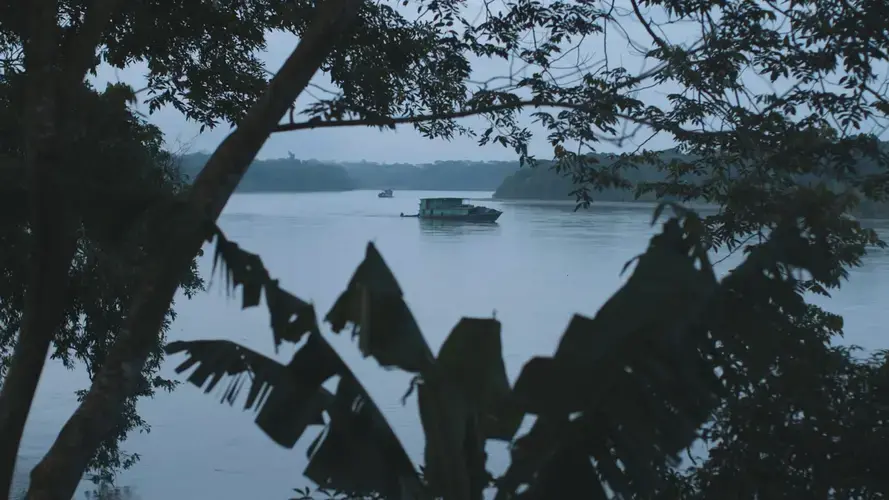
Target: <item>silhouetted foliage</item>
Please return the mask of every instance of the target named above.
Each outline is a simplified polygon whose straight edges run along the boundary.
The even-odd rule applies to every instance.
[[[805,308],[796,270],[819,274],[825,262],[817,260],[820,251],[793,222],[782,225],[731,274],[717,282],[703,245],[704,227],[697,215],[676,206],[678,217],[669,219],[636,264],[628,282],[591,318],[574,316],[552,357],[531,358],[511,389],[502,362],[499,321],[464,317],[449,335],[437,356],[433,356],[403,299],[401,289],[372,242],[347,287],[326,317],[334,333],[350,325],[363,355],[372,356],[384,367],[395,367],[417,375],[419,413],[426,437],[424,476],[421,480],[382,415],[342,360],[331,349],[316,326],[312,306],[280,289],[263,267],[260,257],[240,249],[215,229],[217,254],[232,287],[242,286],[243,307],[258,306],[261,289],[266,293],[275,343],[305,341],[287,367],[229,341],[174,342],[167,346],[167,353],[186,352],[189,357],[176,371],[195,369],[187,380],[209,392],[226,376],[231,376],[221,395],[231,405],[248,383],[246,408],[258,408],[257,425],[277,443],[291,448],[309,425],[322,425],[327,414],[327,430],[310,445],[306,476],[323,487],[354,495],[379,494],[386,498],[480,498],[484,488],[495,484],[499,498],[555,498],[572,490],[576,496],[607,498],[602,484],[625,497],[655,495],[663,485],[660,475],[698,437],[698,430],[738,378],[755,379],[765,374],[754,353],[742,366],[725,356],[722,345],[739,331],[771,319],[756,312],[757,302],[736,302],[739,287],[771,288],[770,295],[756,294],[757,301],[776,299]],[[483,443],[488,439],[513,440],[511,464],[505,475],[490,482]],[[529,433],[515,437],[525,414],[538,417]],[[334,376],[340,376],[335,394],[328,393],[321,384]]]
[[[255,160],[237,188],[240,192],[306,192],[345,191],[360,187],[340,165],[311,161],[304,161],[293,158],[280,159]],[[182,172],[193,180],[205,165],[211,155],[200,153],[194,153],[180,156]]]
[[[472,55],[514,58],[535,69],[499,88],[482,88],[453,109],[422,119],[410,113],[376,112],[345,97],[330,98],[310,109],[318,121],[282,125],[281,130],[344,125],[352,118],[379,127],[411,122],[433,138],[463,132],[454,118],[479,113],[492,123],[479,137],[480,144],[497,143],[514,149],[523,163],[535,161],[528,151],[529,132],[518,119],[521,106],[541,106],[532,114],[547,130],[556,169],[578,185],[578,201],[588,203],[599,189],[635,189],[635,195],[718,204],[719,212],[702,218],[680,210],[641,256],[630,280],[591,318],[574,318],[554,355],[530,360],[502,404],[496,341],[460,356],[471,362],[484,353],[487,378],[477,380],[483,394],[469,394],[453,374],[443,369],[446,351],[429,355],[390,272],[382,270],[373,246],[328,319],[335,330],[357,323],[360,349],[381,363],[420,374],[419,411],[427,437],[425,484],[433,497],[478,498],[485,483],[483,442],[489,435],[482,422],[510,423],[515,415],[537,415],[532,431],[513,440],[511,468],[495,482],[500,498],[606,497],[605,486],[623,496],[782,498],[866,494],[876,497],[883,484],[872,467],[858,467],[850,451],[866,440],[880,438],[881,414],[875,411],[884,363],[859,363],[828,343],[838,319],[806,304],[805,293],[828,294],[880,239],[847,215],[863,199],[881,203],[887,195],[887,158],[876,135],[860,131],[865,119],[884,118],[889,109],[877,76],[888,58],[889,39],[881,35],[887,16],[885,6],[871,2],[645,2],[665,10],[671,24],[686,22],[702,34],[698,40],[669,41],[633,0],[631,13],[650,36],[655,69],[639,76],[605,62],[567,83],[549,72],[568,44],[620,23],[614,6],[583,2],[507,2],[473,23],[454,9],[439,16],[448,42]],[[672,158],[638,150],[601,163],[593,153],[597,142],[648,133],[669,135],[677,144]],[[701,428],[711,454],[685,477],[670,467],[679,451],[695,440]],[[745,261],[720,281],[714,276],[707,253],[715,250],[747,253]],[[640,90],[667,83],[677,87],[663,107],[642,100]],[[744,84],[745,72],[787,85],[756,92]],[[626,172],[651,164],[663,178],[631,183]],[[329,484],[369,493],[371,483],[356,474]],[[834,406],[849,404],[857,411],[830,425]],[[211,373],[225,373],[205,352],[199,360]],[[880,444],[862,449],[869,459],[882,459]],[[407,468],[393,472],[387,485],[406,481]],[[822,473],[827,463],[846,457],[834,472]],[[810,441],[797,434],[815,420]],[[199,353],[179,344],[194,360]],[[636,124],[635,133],[620,127]]]
[[[712,424],[705,429],[703,437],[712,443],[708,456],[700,463],[674,474],[671,480],[683,498],[706,499],[736,495],[740,498],[885,498],[889,485],[880,464],[888,458],[885,422],[889,400],[886,357],[883,351],[862,358],[855,358],[853,349],[842,347],[825,348],[823,343],[812,343],[806,348],[808,356],[784,360],[781,367],[729,400],[717,411]],[[821,327],[819,316],[825,314],[810,306],[807,322],[797,326],[798,332],[804,334]],[[676,498],[675,494],[666,494],[662,498]]]
[[[518,170],[518,161],[483,162],[479,161],[437,161],[433,163],[416,165],[404,163],[383,164],[371,162],[337,162],[314,160],[301,160],[294,157],[288,158],[255,160],[239,185],[238,192],[292,192],[315,191],[340,191],[356,189],[467,190],[494,190],[511,174]],[[183,173],[193,179],[201,171],[210,154],[193,153],[181,156],[181,166]]]
[[[520,169],[518,160],[506,161],[471,161],[439,160],[432,163],[423,164],[358,162],[343,162],[342,165],[360,188],[367,189],[456,190],[494,190],[510,175]]]
[[[162,150],[162,132],[127,109],[126,101],[133,91],[122,86],[109,86],[103,93],[84,88],[78,101],[78,111],[88,118],[93,125],[71,143],[71,151],[80,159],[69,173],[68,185],[84,198],[86,210],[69,276],[64,324],[54,335],[52,357],[69,369],[83,366],[90,379],[101,367],[110,346],[119,333],[134,285],[134,270],[144,258],[145,226],[128,227],[119,237],[111,238],[105,226],[106,216],[94,203],[97,186],[109,187],[124,195],[135,190],[152,190],[157,193],[175,194],[185,186],[170,154]],[[21,118],[14,102],[21,97],[22,79],[8,74],[0,86],[0,146],[4,160],[0,165],[3,208],[0,218],[0,245],[3,249],[3,258],[0,262],[0,381],[3,377],[15,345],[23,313],[30,242],[21,140]],[[159,377],[157,372],[163,357],[164,335],[176,314],[171,307],[167,312],[163,331],[142,373],[144,381],[137,394],[128,401],[114,436],[105,442],[92,459],[89,473],[94,481],[109,482],[119,470],[128,468],[138,461],[138,454],[125,452],[118,446],[131,431],[150,431],[150,426],[136,411],[138,398],[154,396],[156,390],[172,390],[178,382]],[[204,287],[195,263],[182,280],[182,290],[189,296]],[[99,140],[104,146],[98,149],[94,147]]]
[[[323,485],[352,492],[378,492],[405,497],[425,491],[448,498],[477,499],[487,481],[482,444],[487,437],[508,437],[514,421],[526,413],[538,416],[533,430],[514,441],[511,469],[495,483],[502,498],[528,485],[523,497],[565,496],[569,487],[602,497],[604,487],[645,497],[657,494],[679,449],[689,444],[702,424],[720,438],[709,445],[747,454],[731,462],[718,454],[687,484],[709,487],[708,477],[753,477],[749,429],[770,429],[756,437],[792,445],[789,437],[743,411],[748,401],[773,402],[763,395],[796,368],[797,332],[836,331],[834,318],[808,310],[803,293],[828,293],[879,239],[845,214],[863,200],[884,202],[889,186],[886,155],[875,136],[860,129],[867,120],[885,119],[889,108],[879,76],[889,56],[885,4],[865,0],[789,2],[628,0],[630,9],[592,2],[509,0],[479,13],[456,2],[420,1],[410,21],[386,3],[330,0],[239,4],[150,0],[107,7],[104,2],[33,3],[40,9],[2,9],[5,50],[31,50],[27,106],[42,122],[25,129],[34,169],[45,174],[29,187],[52,191],[51,164],[70,155],[64,145],[87,124],[77,114],[42,106],[57,94],[74,103],[78,94],[67,90],[97,65],[96,51],[115,68],[146,60],[151,109],[167,103],[208,127],[222,120],[238,125],[208,162],[181,210],[153,213],[152,246],[133,314],[126,316],[129,335],[120,338],[81,408],[63,429],[52,453],[35,469],[37,494],[64,496],[72,491],[84,466],[82,452],[106,438],[134,385],[124,368],[142,366],[173,293],[199,245],[204,216],[215,219],[269,133],[324,127],[412,125],[426,137],[449,139],[461,133],[515,150],[522,165],[534,161],[520,109],[531,106],[553,149],[553,167],[576,182],[579,202],[588,203],[596,190],[635,188],[637,195],[712,202],[720,211],[701,219],[681,210],[652,241],[626,285],[592,318],[575,318],[552,357],[531,360],[509,392],[504,388],[493,320],[460,322],[438,356],[429,351],[395,281],[373,246],[327,319],[335,331],[355,325],[360,349],[383,364],[419,374],[420,417],[427,435],[426,470],[422,482],[363,389],[323,341],[310,304],[280,290],[255,257],[220,239],[220,257],[243,292],[246,306],[255,306],[265,289],[277,343],[301,341],[326,363],[278,367],[230,343],[174,344],[204,371],[194,382],[252,369],[260,387],[249,392],[250,406],[259,404],[260,426],[277,441],[288,445],[324,411],[329,433],[316,446],[306,474]],[[554,75],[566,53],[582,52],[577,41],[618,31],[628,15],[651,37],[645,55],[654,68],[636,75],[605,60]],[[820,451],[792,471],[811,483],[778,492],[751,481],[734,488],[772,497],[804,492],[821,495],[878,488],[879,479],[867,474],[851,485],[850,478],[808,472],[823,467]],[[260,100],[266,77],[255,54],[272,28],[298,35],[301,45]],[[15,398],[16,418],[3,418],[3,443],[17,443],[43,358],[31,357],[13,392],[6,383],[0,398]],[[592,154],[601,140],[617,143],[648,133],[674,139],[677,158],[666,159],[640,149],[603,164]],[[308,120],[279,122],[320,67],[338,89],[302,109]],[[470,61],[487,58],[513,62],[528,69],[503,79],[503,86],[472,83]],[[34,280],[33,297],[57,297],[68,256],[49,248],[43,261],[55,265],[54,279]],[[709,250],[747,251],[746,261],[719,282],[709,267]],[[685,24],[697,39],[672,41],[641,7],[658,7],[671,25]],[[666,179],[632,184],[625,174],[645,162],[654,165]],[[121,214],[116,224],[84,224],[96,238],[112,243],[120,239]],[[45,216],[34,232],[65,241],[69,226]],[[456,359],[481,378],[471,392],[455,373]],[[476,132],[456,121],[470,115],[483,115],[490,127]],[[660,105],[643,100],[646,89],[675,87]],[[20,339],[42,349],[49,328],[44,325]],[[464,353],[467,330],[486,340],[475,353]],[[745,84],[746,74],[778,83],[759,92]],[[797,415],[781,398],[764,415]],[[798,374],[802,381],[832,376],[823,366]],[[319,380],[340,376],[336,392],[322,393]],[[811,344],[813,360],[831,349],[824,338]],[[877,370],[862,369],[863,386],[880,382]],[[350,458],[332,466],[330,457],[352,444]],[[86,61],[65,57],[84,40]],[[750,426],[724,425],[737,415],[746,416]],[[118,215],[120,204],[108,202],[100,210]],[[293,406],[296,421],[273,409]],[[880,420],[864,420],[859,429],[874,428]],[[792,454],[812,453],[794,444]],[[861,161],[875,168],[858,172]],[[0,447],[8,460],[12,446]],[[225,394],[231,401],[239,384]]]

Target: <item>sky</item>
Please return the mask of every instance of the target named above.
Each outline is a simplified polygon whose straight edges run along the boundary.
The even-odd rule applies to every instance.
[[[514,160],[518,157],[513,150],[497,145],[478,146],[474,139],[459,136],[451,141],[425,139],[407,124],[394,131],[352,127],[305,130],[273,134],[260,152],[257,158],[280,158],[292,153],[296,158],[335,161],[357,161],[423,163],[441,160]],[[651,47],[651,39],[639,24],[627,16],[621,22],[624,32],[612,28],[607,39],[600,35],[588,38],[581,46],[580,52],[591,61],[602,61],[607,54],[611,66],[621,65],[634,74],[651,68],[654,63],[643,58],[638,50]],[[213,151],[231,129],[225,124],[201,134],[199,124],[189,122],[176,110],[168,107],[151,114],[148,119],[164,132],[169,150],[183,152]],[[275,72],[297,44],[297,37],[283,33],[268,33],[267,51],[259,55],[270,72]],[[147,68],[144,64],[137,64],[120,71],[103,65],[92,80],[101,89],[106,82],[125,82],[138,89],[145,87]],[[473,60],[473,80],[480,81],[514,72],[508,61]],[[552,148],[546,140],[546,133],[528,119],[523,122],[535,133],[530,147],[531,153],[541,158],[552,157]],[[687,25],[675,24],[665,27],[661,34],[675,43],[693,44],[697,31]],[[666,94],[679,91],[678,87],[662,86],[642,91],[639,96],[644,101],[658,105],[666,104]],[[636,140],[632,140],[619,147],[603,142],[597,148],[601,153],[635,149],[648,136],[642,135]],[[645,143],[646,148],[655,150],[671,148],[674,144],[669,137],[659,136]],[[756,91],[768,91],[771,85],[757,75],[745,75],[745,82]],[[466,118],[461,123],[482,130],[486,128],[481,118]],[[331,88],[325,75],[319,73],[312,82]],[[645,11],[645,15],[663,19],[663,13]],[[297,102],[297,107],[310,101],[310,97],[304,95]],[[135,108],[147,115],[149,106],[142,104]],[[616,0],[629,13],[627,0]],[[478,5],[481,0],[468,0]]]

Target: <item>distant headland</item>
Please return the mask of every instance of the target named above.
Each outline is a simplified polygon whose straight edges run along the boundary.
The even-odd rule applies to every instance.
[[[238,188],[238,192],[317,192],[374,189],[449,191],[494,191],[493,198],[505,200],[573,200],[576,187],[569,173],[560,173],[550,168],[552,163],[541,161],[534,167],[520,167],[518,161],[465,161],[450,160],[424,164],[359,162],[329,162],[311,159],[302,161],[291,154],[286,158],[256,160],[248,171]],[[639,164],[634,167],[620,170],[622,177],[634,183],[665,181],[665,174],[652,164]],[[653,194],[644,195],[637,200],[632,191],[620,189],[606,189],[593,192],[594,199],[601,201],[654,201]],[[210,157],[205,153],[195,153],[179,156],[180,169],[190,178],[194,178]],[[889,213],[889,204],[869,202],[860,207],[861,216],[875,216]],[[667,161],[687,158],[673,149],[656,153],[659,159]],[[593,154],[599,166],[607,166],[616,161],[613,155]],[[870,173],[874,166],[862,163],[859,168],[860,173]]]
[[[328,162],[316,160],[300,160],[291,155],[287,158],[257,160],[253,163],[238,188],[238,192],[305,192],[346,191],[360,189],[369,189],[467,191],[495,191],[505,179],[519,170],[519,161],[439,161],[427,164],[356,162]],[[182,173],[193,179],[209,159],[209,154],[196,153],[179,156],[179,162]]]

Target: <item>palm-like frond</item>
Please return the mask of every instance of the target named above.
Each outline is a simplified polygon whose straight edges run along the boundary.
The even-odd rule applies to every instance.
[[[228,341],[209,341],[175,342],[168,345],[167,354],[186,352],[190,357],[177,368],[178,373],[197,367],[187,380],[209,393],[223,378],[231,378],[223,394],[223,401],[232,405],[245,384],[251,383],[245,408],[258,410],[256,424],[281,446],[293,447],[309,425],[324,425],[323,413],[327,413],[330,420],[326,432],[318,436],[309,448],[310,461],[304,475],[322,486],[359,495],[381,494],[387,498],[422,498],[423,487],[410,460],[380,411],[338,356],[319,334],[312,334],[286,366],[251,350]],[[341,377],[335,396],[320,385],[337,374]]]
[[[380,411],[363,388],[353,376],[348,375],[341,377],[333,402],[328,408],[331,419],[326,433],[316,439],[309,448],[310,462],[304,474],[320,486],[358,497],[378,493],[384,498],[397,498],[407,500],[424,498],[424,487],[418,477],[414,466]]]
[[[373,356],[383,367],[396,367],[414,373],[423,372],[433,361],[433,356],[412,314],[403,299],[402,290],[373,243],[368,243],[365,258],[357,268],[346,289],[340,296],[324,319],[329,322],[334,332],[340,332],[349,324],[353,325],[353,335],[358,337],[359,348],[364,356]]]
[[[333,396],[320,385],[337,372],[329,370],[329,365],[307,363],[306,359],[324,348],[323,340],[310,341],[294,355],[293,361],[285,366],[263,355],[232,342],[223,340],[211,341],[204,340],[187,342],[182,341],[170,343],[166,348],[168,354],[186,352],[190,357],[175,370],[180,373],[196,366],[195,371],[188,377],[188,381],[209,393],[224,378],[230,378],[223,393],[222,402],[233,405],[244,387],[249,384],[244,408],[258,411],[256,422],[275,442],[286,447],[293,447],[308,425],[324,425],[323,414]]]
[[[498,498],[555,498],[569,495],[605,498],[604,486],[593,477],[600,477],[620,496],[647,495],[657,488],[657,473],[696,438],[698,429],[716,405],[722,386],[705,357],[713,353],[713,330],[726,326],[715,319],[739,278],[735,275],[717,283],[698,231],[700,220],[684,211],[681,218],[669,219],[642,256],[627,283],[591,318],[575,315],[552,356],[530,359],[511,390],[504,369],[499,321],[462,318],[434,358],[403,299],[401,288],[373,245],[326,318],[337,332],[352,324],[363,354],[374,356],[380,364],[419,373],[419,410],[427,441],[424,485],[381,413],[349,369],[318,332],[312,306],[282,290],[270,279],[258,256],[242,250],[217,231],[217,260],[225,263],[230,284],[244,286],[244,306],[255,305],[265,288],[277,343],[311,334],[286,367],[225,340],[170,344],[167,352],[188,351],[191,357],[178,371],[199,365],[189,380],[202,387],[210,380],[208,390],[226,376],[234,376],[222,399],[231,403],[241,390],[240,373],[252,376],[247,407],[260,407],[256,422],[275,442],[292,447],[308,426],[322,423],[322,412],[330,417],[328,429],[312,443],[306,476],[322,486],[355,495],[381,494],[389,498],[416,498],[428,492],[450,498],[479,499],[486,484],[484,440],[513,438],[524,414],[538,415],[533,429],[513,442],[512,463],[498,483]],[[776,264],[759,253],[751,254],[741,272],[756,273]],[[320,386],[337,374],[341,378],[335,395]],[[518,486],[530,482],[528,489],[519,496]]]
[[[244,409],[260,410],[271,389],[282,382],[285,372],[285,366],[259,353],[227,340],[199,340],[195,341],[177,341],[168,343],[165,349],[167,355],[185,352],[189,357],[175,369],[178,374],[193,368],[197,368],[188,377],[189,382],[210,394],[221,380],[228,378],[227,386],[223,392],[222,402],[233,404],[246,384],[250,385]]]
[[[178,373],[196,367],[187,380],[209,392],[224,378],[230,378],[222,399],[232,405],[245,385],[250,384],[245,408],[258,410],[256,424],[273,440],[285,447],[293,447],[309,425],[324,425],[323,413],[329,416],[328,428],[310,446],[310,459],[305,475],[322,486],[357,495],[371,496],[377,494],[390,498],[423,498],[424,488],[411,462],[380,411],[346,365],[319,333],[312,306],[278,287],[277,281],[271,279],[258,256],[245,251],[230,241],[216,228],[217,248],[214,263],[222,268],[229,290],[242,285],[244,308],[259,304],[261,292],[265,290],[277,347],[282,340],[297,341],[308,332],[308,338],[286,366],[230,341],[173,342],[166,347],[167,354],[186,352],[190,357],[176,369]],[[323,388],[322,383],[338,375],[340,380],[335,396]],[[372,273],[380,270],[366,265]],[[405,305],[401,312],[410,314]]]
[[[276,351],[283,341],[297,343],[307,334],[318,331],[314,307],[309,303],[280,288],[277,280],[271,279],[259,256],[240,248],[236,243],[229,241],[218,227],[214,227],[211,235],[216,241],[213,264],[213,272],[220,268],[225,280],[226,290],[233,290],[239,286],[242,286],[242,309],[259,305],[262,292],[265,291],[267,305],[270,315]]]
[[[487,439],[511,440],[521,424],[522,413],[507,405],[511,391],[502,357],[501,326],[498,320],[485,318],[462,318],[447,337],[440,350],[433,366],[423,374],[423,380],[418,389],[418,404],[421,421],[426,435],[425,458],[425,477],[430,489],[442,498],[456,498],[481,499],[490,476],[486,469],[485,443]]]
[[[718,381],[697,350],[703,314],[718,288],[708,262],[695,262],[706,257],[684,233],[677,219],[670,219],[642,256],[628,282],[591,318],[576,315],[567,328],[553,357],[532,358],[524,367],[513,391],[516,404],[539,418],[530,432],[515,443],[511,465],[501,482],[500,498],[512,498],[521,479],[538,474],[538,480],[526,494],[534,498],[550,498],[557,494],[548,488],[571,483],[595,458],[597,470],[617,494],[650,493],[656,486],[656,471],[695,438],[698,427],[716,404],[715,392],[719,390]],[[604,499],[601,486],[588,485],[584,495]]]

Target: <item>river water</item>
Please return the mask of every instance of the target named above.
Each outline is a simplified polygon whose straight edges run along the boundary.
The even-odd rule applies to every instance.
[[[396,192],[393,199],[379,199],[373,191],[341,193],[281,194],[246,194],[233,196],[219,222],[226,234],[244,248],[261,255],[270,273],[295,295],[315,303],[320,317],[328,311],[363,256],[367,241],[374,241],[402,286],[410,306],[434,351],[461,316],[489,317],[494,312],[503,325],[504,359],[513,381],[525,361],[534,355],[551,354],[572,313],[592,315],[623,282],[619,271],[627,260],[642,252],[657,228],[650,227],[653,204],[603,204],[575,212],[571,203],[490,201],[490,193]],[[218,500],[254,498],[287,499],[293,488],[306,484],[300,473],[306,464],[304,438],[294,450],[282,449],[269,440],[252,422],[253,414],[218,404],[218,397],[203,395],[192,385],[183,385],[177,390],[140,403],[139,411],[152,426],[151,433],[132,435],[124,449],[142,456],[139,464],[119,477],[118,485],[129,490],[129,498],[156,499],[214,498]],[[285,362],[293,355],[290,348],[275,355],[265,308],[240,311],[238,298],[227,298],[222,286],[214,286],[193,299],[178,298],[170,340],[228,338]],[[846,342],[874,349],[888,345],[881,327],[888,323],[889,251],[875,250],[832,299],[818,301],[832,311],[846,316]],[[23,488],[29,468],[42,456],[75,406],[74,391],[89,385],[85,375],[50,363],[43,376],[21,449],[17,489]],[[404,373],[382,370],[370,359],[363,359],[348,337],[328,336],[332,344],[352,368],[385,413],[411,456],[422,457],[423,439],[413,396],[404,407],[399,400],[410,380]],[[418,198],[426,196],[468,197],[504,212],[497,225],[435,224],[399,217],[399,213],[415,213]],[[504,447],[491,448],[495,471],[503,466]],[[867,221],[887,238],[889,221]],[[167,360],[163,371],[170,377],[181,358]],[[210,253],[201,260],[203,273],[209,277]],[[84,482],[76,498],[84,498],[92,485]],[[736,255],[719,266],[724,271],[739,260]]]

